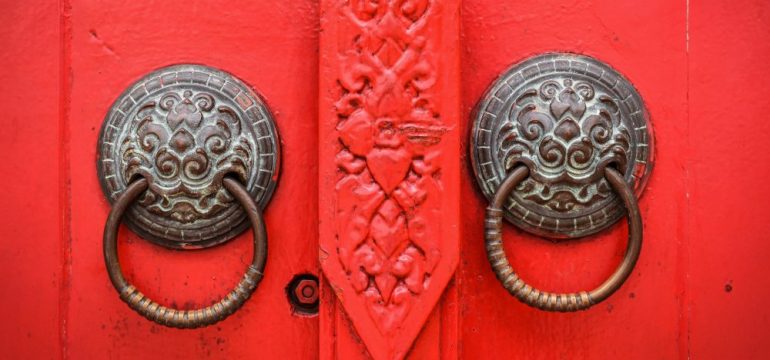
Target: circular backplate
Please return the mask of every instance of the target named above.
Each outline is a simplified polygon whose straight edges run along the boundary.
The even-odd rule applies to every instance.
[[[273,118],[263,101],[245,84],[228,73],[203,65],[175,65],[152,72],[129,87],[112,105],[103,123],[97,149],[98,156],[97,167],[102,189],[111,203],[125,190],[128,183],[139,177],[146,177],[151,186],[127,212],[124,221],[134,231],[144,238],[171,248],[200,248],[212,246],[233,238],[250,226],[245,212],[222,185],[223,176],[235,176],[244,184],[262,209],[266,206],[276,185],[279,166],[279,139]]]
[[[625,214],[624,206],[602,175],[606,166],[616,167],[639,197],[652,168],[653,140],[648,114],[640,96],[632,85],[611,67],[593,58],[574,54],[551,53],[532,57],[512,67],[491,86],[481,99],[476,110],[471,138],[471,155],[476,178],[485,196],[490,200],[511,169],[519,163],[530,168],[530,177],[517,187],[506,203],[506,218],[523,230],[539,235],[558,239],[579,237],[595,233],[612,225]]]

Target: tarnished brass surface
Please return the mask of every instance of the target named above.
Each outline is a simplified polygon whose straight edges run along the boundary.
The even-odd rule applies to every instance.
[[[265,227],[259,208],[247,190],[236,180],[227,177],[223,179],[223,187],[244,209],[252,225],[254,246],[253,258],[242,279],[231,292],[215,304],[198,310],[179,310],[163,306],[148,298],[126,280],[121,269],[117,252],[117,243],[118,229],[125,211],[149,187],[148,180],[141,178],[131,183],[117,199],[113,205],[105,226],[103,240],[104,258],[111,282],[120,295],[121,299],[142,316],[150,320],[166,326],[180,328],[196,328],[211,325],[224,319],[240,308],[255,290],[262,278],[267,254],[267,236]]]
[[[279,139],[272,115],[260,97],[244,83],[228,73],[202,65],[174,65],[152,72],[130,86],[115,102],[106,116],[99,138],[97,168],[102,189],[109,200],[114,203],[130,183],[140,177],[148,180],[148,188],[126,211],[125,224],[144,238],[166,247],[188,249],[204,248],[224,242],[243,232],[249,225],[246,214],[223,187],[222,180],[227,175],[236,176],[263,210],[275,189],[279,167]]]
[[[490,202],[503,181],[517,164],[528,166],[530,174],[510,194],[503,209],[505,218],[523,230],[542,236],[558,239],[582,237],[606,229],[624,216],[623,204],[604,177],[604,168],[615,165],[638,198],[651,171],[654,151],[652,133],[647,112],[640,96],[629,81],[609,66],[593,58],[575,54],[553,53],[533,57],[513,66],[494,83],[479,102],[471,135],[471,154],[474,172],[482,192]]]
[[[513,169],[511,173],[502,183],[486,211],[485,228],[485,240],[488,259],[498,279],[507,291],[526,304],[542,310],[563,312],[583,310],[604,300],[621,287],[631,273],[640,254],[643,236],[642,220],[634,192],[624,180],[623,176],[617,171],[610,167],[604,168],[604,177],[622,201],[627,211],[629,228],[628,244],[624,258],[617,270],[602,284],[590,292],[582,291],[578,293],[552,293],[539,290],[527,284],[514,271],[507,258],[502,244],[503,204],[513,189],[528,177],[530,173],[526,166],[520,165]]]

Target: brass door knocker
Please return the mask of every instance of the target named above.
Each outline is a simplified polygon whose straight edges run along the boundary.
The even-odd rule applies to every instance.
[[[476,112],[471,136],[473,168],[479,185],[490,204],[486,211],[485,238],[488,258],[497,277],[508,292],[530,306],[549,311],[573,311],[585,309],[604,300],[617,290],[630,275],[640,254],[642,242],[642,222],[637,202],[652,169],[653,141],[648,115],[640,96],[629,82],[607,65],[590,57],[572,54],[553,53],[536,56],[514,66],[496,81],[482,98]],[[502,244],[502,222],[503,217],[518,227],[533,234],[559,239],[577,238],[596,233],[614,224],[623,216],[628,216],[629,239],[625,257],[616,271],[602,284],[590,292],[560,294],[541,291],[527,284],[515,273],[506,256]]]
[[[160,69],[144,77],[132,85],[116,100],[106,117],[99,138],[97,168],[103,191],[113,205],[104,229],[104,257],[110,280],[122,299],[133,309],[148,319],[167,326],[182,328],[202,327],[221,321],[241,307],[254,291],[262,278],[267,254],[267,235],[261,212],[269,201],[277,182],[279,163],[279,140],[273,118],[263,101],[244,83],[225,72],[201,65],[177,65]],[[163,246],[175,249],[202,249],[228,241],[251,226],[253,231],[254,251],[252,261],[236,288],[215,305],[195,310],[178,310],[165,307],[147,298],[124,278],[117,255],[117,233],[121,221],[142,237]]]

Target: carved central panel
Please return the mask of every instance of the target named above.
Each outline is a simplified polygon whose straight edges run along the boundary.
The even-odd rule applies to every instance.
[[[348,50],[341,54],[340,96],[336,106],[340,147],[336,158],[340,171],[337,186],[337,227],[339,260],[356,292],[365,298],[370,314],[382,333],[390,333],[400,325],[419,296],[430,285],[431,275],[440,257],[437,232],[431,224],[438,222],[436,218],[441,185],[441,170],[435,161],[441,152],[436,147],[445,131],[430,92],[436,80],[436,74],[432,58],[425,52],[426,38],[420,34],[430,9],[428,1],[411,1],[409,6],[396,1],[374,3],[353,1],[343,10],[352,22],[358,24],[362,30]]]

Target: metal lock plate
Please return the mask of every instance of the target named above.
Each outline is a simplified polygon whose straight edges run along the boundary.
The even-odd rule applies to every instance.
[[[532,57],[514,66],[502,75],[482,97],[475,112],[471,140],[473,168],[478,182],[485,196],[491,201],[496,190],[517,163],[529,167],[530,177],[518,186],[507,201],[505,218],[527,232],[557,239],[582,237],[603,230],[618,221],[626,213],[623,204],[603,176],[605,166],[615,166],[639,198],[652,169],[653,139],[648,114],[640,96],[630,82],[609,66],[593,58],[574,54],[551,53]]]
[[[244,83],[228,73],[202,65],[177,65],[163,68],[149,74],[133,84],[115,101],[104,120],[99,139],[97,169],[103,192],[113,203],[132,180],[144,176],[149,182],[149,188],[126,212],[125,223],[142,237],[169,248],[204,248],[224,242],[243,232],[250,224],[243,209],[223,187],[222,178],[228,175],[236,177],[246,188],[263,210],[275,189],[279,167],[279,139],[273,117],[264,102]]]

